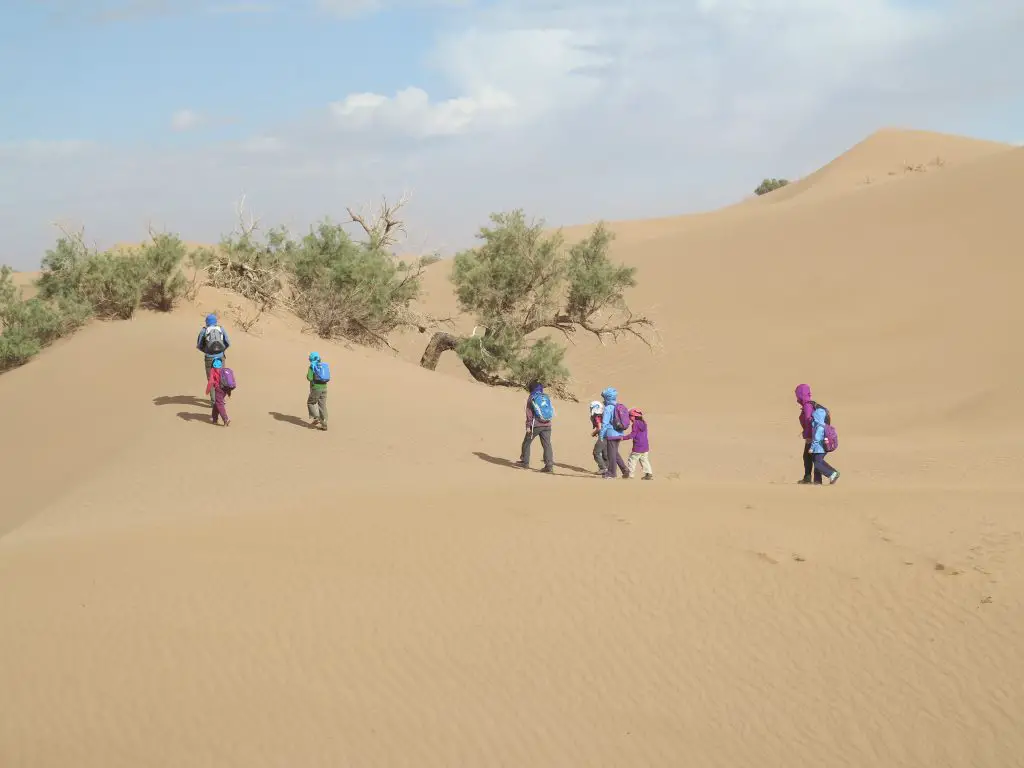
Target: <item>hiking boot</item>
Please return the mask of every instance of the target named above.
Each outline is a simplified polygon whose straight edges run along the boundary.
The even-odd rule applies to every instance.
[[[319,427],[321,423],[319,419],[314,418],[310,420],[310,428],[317,428]]]
[[[653,480],[654,478],[653,474],[647,474],[644,475],[642,479],[645,480]]]
[[[515,465],[522,468],[528,468],[529,464],[528,463],[523,461],[524,460],[519,460],[515,462]]]
[[[225,420],[223,423],[224,427],[229,427],[231,422],[229,421],[231,420]]]
[[[320,422],[320,427],[321,431],[327,431],[328,427],[326,423],[324,422]]]
[[[546,466],[540,470],[543,473],[553,473],[554,471],[553,467],[549,466]]]
[[[830,478],[830,485],[833,485],[837,483],[840,477],[840,473],[836,470]]]

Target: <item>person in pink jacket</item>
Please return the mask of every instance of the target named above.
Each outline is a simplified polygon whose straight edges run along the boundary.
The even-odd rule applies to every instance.
[[[812,472],[814,484],[822,484],[822,474],[814,468],[814,458],[810,451],[811,443],[813,439],[813,416],[815,404],[812,398],[811,387],[807,384],[800,384],[795,389],[796,400],[800,407],[799,421],[804,442],[803,457],[804,476],[798,484],[812,484]]]

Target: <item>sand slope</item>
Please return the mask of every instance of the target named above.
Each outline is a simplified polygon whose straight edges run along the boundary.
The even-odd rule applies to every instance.
[[[583,397],[610,382],[651,413],[656,482],[604,482],[593,477],[584,405],[560,404],[554,478],[511,468],[521,434],[522,394],[477,386],[449,359],[436,374],[414,366],[425,337],[405,337],[400,358],[311,339],[288,317],[269,318],[255,336],[234,331],[230,360],[240,379],[228,430],[207,424],[195,336],[204,313],[231,300],[214,290],[168,317],[144,312],[130,323],[95,324],[0,380],[4,484],[0,532],[0,766],[678,766],[1009,766],[1022,764],[1024,552],[1020,363],[1013,350],[1013,288],[1020,279],[1015,191],[1024,179],[1022,151],[1000,150],[871,188],[815,196],[812,188],[784,205],[737,206],[705,217],[618,225],[617,254],[641,269],[633,302],[659,319],[665,345],[655,356],[635,345],[604,349],[582,338],[569,355]],[[843,481],[835,488],[797,488],[799,443],[792,387],[808,379],[841,425]],[[305,357],[315,347],[333,364],[330,433],[305,428]],[[442,264],[429,275],[427,305],[440,312],[450,302]],[[831,310],[815,313],[813,296],[827,286]]]

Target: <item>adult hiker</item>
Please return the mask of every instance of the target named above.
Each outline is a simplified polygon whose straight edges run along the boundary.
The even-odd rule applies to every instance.
[[[205,379],[209,382],[211,369],[215,360],[226,361],[225,351],[231,346],[227,333],[218,323],[216,315],[211,313],[206,316],[205,326],[199,333],[195,347],[204,354],[204,367]],[[212,392],[211,394],[211,403],[215,402]]]
[[[616,469],[621,470],[623,478],[629,478],[629,470],[623,458],[620,454],[620,444],[630,423],[629,409],[623,404],[619,402],[617,390],[613,387],[609,387],[601,392],[604,405],[604,411],[602,419],[602,426],[599,434],[606,442],[607,471],[604,476],[605,479],[616,479]]]
[[[309,363],[306,376],[309,386],[309,394],[307,400],[307,406],[312,428],[319,428],[324,431],[328,430],[327,390],[331,375],[329,365],[323,361],[319,353],[313,352],[308,356]]]
[[[529,468],[532,443],[539,436],[542,445],[544,466],[541,472],[552,473],[554,466],[551,433],[552,420],[554,416],[554,409],[550,397],[545,393],[541,384],[535,383],[531,387],[525,406],[525,427],[526,431],[521,448],[521,457],[518,464],[525,468]]]

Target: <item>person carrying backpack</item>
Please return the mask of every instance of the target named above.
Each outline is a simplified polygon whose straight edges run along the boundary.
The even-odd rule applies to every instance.
[[[814,405],[810,386],[806,384],[800,384],[795,389],[796,400],[800,407],[799,422],[804,443],[803,455],[802,455],[804,474],[799,484],[811,484],[813,475],[813,483],[822,484],[822,477],[820,472],[815,471],[813,457],[810,452],[810,447],[813,436],[813,419]]]
[[[809,448],[815,471],[821,476],[828,476],[831,485],[839,481],[840,475],[825,459],[826,454],[835,450],[839,446],[835,430],[831,425],[829,410],[815,402],[812,417],[812,438]]]
[[[309,394],[307,400],[307,405],[312,429],[317,427],[326,432],[328,428],[327,390],[331,375],[329,365],[321,359],[319,353],[313,351],[309,356],[309,364],[306,377],[309,384]]]
[[[519,465],[528,468],[530,464],[531,449],[533,441],[536,437],[540,438],[543,451],[543,459],[544,465],[541,471],[545,473],[553,473],[554,466],[551,433],[552,420],[554,416],[554,409],[550,397],[544,392],[541,384],[535,383],[531,387],[525,406],[525,427],[526,431],[522,444]]]
[[[205,326],[199,333],[195,347],[204,354],[204,367],[206,379],[209,380],[212,365],[215,360],[226,361],[225,353],[230,345],[230,341],[226,332],[218,323],[216,315],[211,313],[206,316]],[[211,393],[211,404],[214,399]]]
[[[223,419],[225,428],[231,424],[226,409],[225,397],[230,397],[235,387],[234,373],[231,369],[224,367],[223,360],[218,358],[212,362],[209,376],[206,391],[213,399],[213,404],[211,416],[211,420],[214,425],[218,424],[218,418]]]
[[[630,477],[628,468],[620,453],[620,443],[630,423],[629,411],[627,407],[618,401],[617,390],[612,387],[607,387],[602,393],[604,408],[600,436],[606,440],[607,450],[607,471],[604,476],[605,479],[616,479],[616,469],[621,470],[624,480]]]
[[[590,417],[592,429],[592,436],[596,438],[593,453],[593,457],[598,467],[598,474],[603,475],[607,473],[608,464],[607,457],[607,444],[605,439],[600,436],[604,407],[602,403],[598,401],[592,401],[590,404]]]

